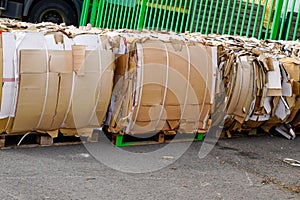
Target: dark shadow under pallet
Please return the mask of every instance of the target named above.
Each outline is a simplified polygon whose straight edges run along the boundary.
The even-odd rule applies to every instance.
[[[91,137],[84,137],[68,136],[64,136],[60,134],[55,138],[50,137],[48,134],[39,133],[35,132],[32,132],[28,134],[4,134],[0,135],[0,149],[24,148],[38,147],[51,146],[60,146],[69,145],[82,144],[88,142],[98,142],[98,133],[94,132]]]

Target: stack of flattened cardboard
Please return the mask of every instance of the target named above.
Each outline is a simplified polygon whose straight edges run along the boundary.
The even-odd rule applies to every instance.
[[[30,131],[47,132],[53,137],[57,136],[59,130],[66,135],[74,135],[91,134],[94,127],[101,125],[105,118],[111,95],[113,83],[114,69],[114,54],[109,50],[103,49],[101,45],[101,36],[93,34],[78,35],[73,38],[70,38],[59,32],[53,32],[49,31],[46,35],[40,32],[29,30],[10,30],[1,34],[1,60],[0,64],[2,84],[1,93],[0,126],[1,132],[7,132],[8,134],[30,132]]]
[[[206,132],[210,127],[214,101],[217,63],[217,48],[206,46],[199,42],[185,41],[185,37],[171,34],[147,32],[141,33],[135,33],[127,31],[127,33],[118,33],[118,39],[114,38],[120,47],[118,50],[119,55],[116,62],[115,83],[111,104],[106,124],[109,128],[109,131],[115,133],[137,134],[153,132],[158,132],[173,133],[180,132],[185,133]],[[121,50],[123,45],[127,46],[126,51]]]
[[[225,123],[225,129],[231,131],[251,130],[259,127],[268,132],[272,127],[280,133],[289,139],[293,139],[296,135],[291,127],[299,126],[299,110],[300,106],[299,95],[299,73],[300,61],[298,56],[299,50],[299,43],[295,43],[291,46],[290,42],[262,41],[238,37],[226,36],[208,36],[206,39],[208,43],[215,45],[222,45],[223,50],[219,58],[221,61],[219,67],[226,92],[226,108],[227,115]],[[288,52],[286,47],[290,47]]]
[[[224,128],[228,131],[252,130],[260,127],[266,131],[273,128],[290,139],[296,137],[293,128],[300,126],[300,46],[298,42],[269,41],[261,41],[234,36],[218,36],[214,35],[204,36],[197,33],[189,34],[181,34],[149,31],[109,30],[93,29],[88,31],[49,23],[33,24],[4,21],[1,25],[2,29],[9,32],[2,34],[0,53],[1,64],[0,71],[3,86],[0,91],[1,95],[0,125],[1,131],[10,133],[32,131],[43,131],[56,135],[58,130],[65,134],[76,134],[75,128],[90,128],[102,125],[103,120],[111,133],[139,134],[152,132],[181,133],[207,132],[212,123],[212,113],[218,111],[216,94],[224,92],[225,99],[224,104],[226,114]]]

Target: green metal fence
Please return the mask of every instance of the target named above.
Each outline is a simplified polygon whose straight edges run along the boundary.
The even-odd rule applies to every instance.
[[[82,27],[88,23],[95,27],[114,29],[126,28],[131,29],[136,29],[165,30],[179,32],[199,32],[203,34],[215,33],[220,34],[239,35],[249,37],[255,37],[259,39],[295,40],[300,38],[299,22],[300,16],[300,5],[299,0],[204,0],[131,0],[84,0],[80,24]]]

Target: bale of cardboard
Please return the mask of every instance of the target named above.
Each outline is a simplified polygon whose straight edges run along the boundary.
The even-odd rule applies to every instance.
[[[269,132],[272,128],[291,140],[296,136],[294,131],[300,124],[300,84],[300,44],[296,41],[275,41],[224,35],[202,35],[198,33],[188,33],[180,34],[162,31],[146,31],[93,29],[87,30],[49,23],[33,24],[4,20],[0,22],[2,33],[0,54],[2,87],[0,91],[1,97],[0,124],[1,132],[11,133],[33,131],[40,131],[55,135],[59,129],[64,134],[78,134],[79,129],[90,129],[104,125],[110,133],[133,134],[142,134],[152,132],[176,133],[180,132],[184,133],[207,132],[212,125],[223,127],[225,131],[248,131],[259,128]]]

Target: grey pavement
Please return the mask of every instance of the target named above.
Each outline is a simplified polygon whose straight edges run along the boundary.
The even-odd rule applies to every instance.
[[[293,141],[278,137],[264,136],[260,137],[254,137],[220,140],[211,152],[205,158],[201,159],[197,156],[203,142],[194,142],[186,152],[174,163],[160,170],[148,173],[135,174],[118,171],[110,168],[96,160],[86,149],[83,145],[4,150],[0,150],[1,169],[0,182],[0,199],[217,199],[300,199],[300,167],[294,167],[282,161],[286,157],[300,160],[300,137]],[[142,153],[152,151],[164,145],[155,145],[153,146],[139,146],[122,148],[123,150]],[[175,143],[179,148],[183,143]],[[168,156],[173,155],[170,151]],[[89,144],[96,146],[100,144]]]

